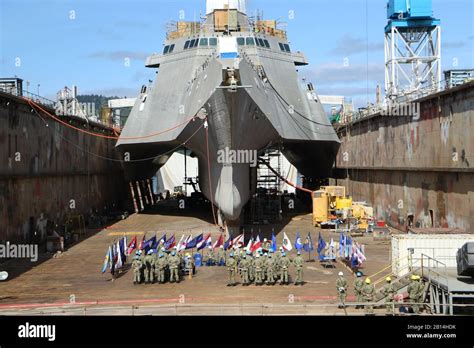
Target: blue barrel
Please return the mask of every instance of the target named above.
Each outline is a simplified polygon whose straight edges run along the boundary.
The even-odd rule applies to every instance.
[[[196,268],[197,267],[201,267],[202,265],[202,257],[200,253],[196,253],[194,256],[194,260]]]

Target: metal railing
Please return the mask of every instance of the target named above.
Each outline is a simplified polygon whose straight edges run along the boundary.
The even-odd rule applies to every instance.
[[[446,264],[425,254],[421,254],[421,271],[422,277],[426,277],[430,279],[439,279],[437,280],[443,279],[446,281],[445,284],[449,288],[448,268]]]
[[[54,108],[56,104],[56,102],[47,98],[41,96],[30,92],[25,90],[22,90],[20,94],[17,89],[13,88],[7,88],[0,86],[0,91],[6,93],[19,97],[25,97],[31,99],[33,102],[37,103]]]
[[[345,303],[343,306],[339,303],[309,304],[175,304],[148,306],[131,305],[127,306],[106,306],[102,307],[74,305],[48,309],[40,308],[31,310],[17,309],[0,310],[0,316],[28,315],[39,316],[59,316],[63,315],[82,316],[101,316],[105,315],[124,316],[193,316],[197,315],[218,316],[310,316],[318,315],[337,316],[360,316],[369,314],[378,315],[397,315],[410,316],[419,314],[407,312],[414,304],[425,310],[423,314],[428,315],[444,315],[432,313],[428,303],[407,303],[394,301],[389,303],[365,302],[355,302]],[[468,314],[474,314],[474,304],[452,304],[446,303],[439,306],[450,306],[462,309]],[[364,309],[357,310],[362,305]],[[402,313],[401,308],[405,309]]]

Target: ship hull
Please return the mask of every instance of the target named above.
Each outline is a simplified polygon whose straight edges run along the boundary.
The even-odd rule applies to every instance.
[[[204,121],[198,117],[184,126],[176,137],[167,141],[151,141],[121,140],[117,146],[122,153],[131,153],[134,159],[156,157],[151,161],[124,163],[125,173],[130,180],[152,176],[167,160],[170,154],[158,156],[173,149],[178,149],[181,143],[198,158],[199,168],[199,185],[202,192],[218,209],[227,225],[237,225],[243,210],[256,186],[251,174],[251,169],[255,164],[255,156],[266,149],[273,148],[281,149],[291,163],[303,174],[312,177],[328,177],[339,146],[339,141],[328,132],[326,139],[317,132],[314,124],[308,124],[303,128],[294,122],[285,104],[281,102],[279,93],[275,93],[272,86],[265,84],[261,77],[246,60],[242,60],[236,72],[241,80],[242,87],[233,93],[225,87],[225,79],[217,78],[216,85],[210,88],[210,97],[191,107],[207,117],[207,129],[201,126]],[[203,84],[211,76],[225,76],[227,69],[216,57],[198,78],[197,84]],[[248,154],[246,158],[234,158],[222,155],[230,152]],[[306,95],[302,92],[300,99],[307,103]],[[153,114],[158,115],[160,110],[149,110]],[[296,106],[303,109],[303,102]],[[160,117],[156,117],[156,122],[160,121]],[[141,108],[138,103],[135,108]],[[189,98],[195,99],[188,93]]]

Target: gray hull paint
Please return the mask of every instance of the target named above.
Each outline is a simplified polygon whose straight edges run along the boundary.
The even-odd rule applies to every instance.
[[[121,153],[129,152],[132,160],[153,157],[171,150],[183,143],[196,131],[203,121],[196,119],[181,127],[157,136],[140,139],[126,139],[126,137],[146,136],[174,126],[199,113],[202,108],[206,110],[208,122],[209,163],[206,145],[206,132],[203,127],[185,146],[199,159],[199,180],[201,190],[206,197],[214,202],[229,226],[238,222],[244,206],[250,199],[255,183],[251,178],[251,169],[249,163],[217,163],[218,151],[227,148],[234,150],[255,150],[260,152],[271,147],[280,148],[291,163],[306,176],[317,177],[327,177],[333,165],[335,156],[339,147],[339,141],[333,129],[328,122],[321,105],[300,86],[293,60],[288,56],[254,48],[240,51],[241,60],[220,60],[212,49],[197,50],[191,57],[180,52],[175,59],[162,63],[154,86],[145,95],[141,95],[131,113],[117,146]],[[168,154],[149,161],[123,164],[129,180],[151,177],[170,158]],[[239,85],[249,87],[239,89],[234,93],[216,87],[223,86],[228,66],[235,66],[239,79]]]

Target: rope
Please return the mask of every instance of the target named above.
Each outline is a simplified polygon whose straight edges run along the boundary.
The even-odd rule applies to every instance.
[[[297,185],[289,181],[283,177],[276,171],[271,167],[269,163],[261,159],[260,158],[260,162],[264,164],[277,176],[286,183],[291,186],[298,190],[312,194],[313,194],[313,191]]]
[[[195,119],[195,116],[192,117],[179,124],[175,125],[175,126],[156,133],[143,136],[132,137],[116,136],[109,136],[96,133],[85,130],[74,126],[62,120],[56,116],[43,109],[42,107],[35,103],[31,99],[24,97],[21,98],[25,99],[33,109],[35,107],[56,121],[68,127],[80,132],[93,136],[109,139],[118,140],[119,138],[123,140],[133,140],[144,139],[153,137],[169,132],[178,128],[186,124]]]
[[[129,163],[146,162],[154,159],[158,157],[174,153],[176,151],[180,148],[185,145],[201,130],[205,123],[204,121],[199,128],[186,140],[181,144],[170,150],[164,153],[153,156],[153,157],[136,160],[132,160],[126,161],[113,158],[105,157],[89,151],[81,147],[74,142],[61,135],[58,129],[55,128],[54,130],[58,135],[62,139],[68,143],[72,145],[83,152],[98,158],[109,161],[114,162],[125,163]],[[36,109],[35,112],[43,121],[46,127],[50,127],[42,117],[41,116]]]

